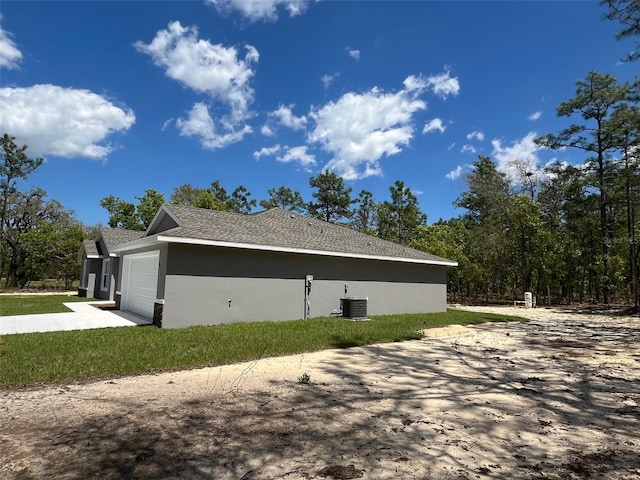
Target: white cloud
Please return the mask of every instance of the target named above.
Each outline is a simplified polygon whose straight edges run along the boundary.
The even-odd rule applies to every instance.
[[[446,178],[450,180],[455,180],[459,178],[462,174],[464,168],[460,165],[458,165],[455,169],[446,174]]]
[[[426,123],[425,125],[422,132],[423,134],[431,132],[438,130],[441,134],[442,133],[444,132],[446,128],[443,124],[442,120],[439,118],[435,118]]]
[[[280,124],[289,128],[293,130],[303,130],[307,122],[307,118],[305,116],[297,117],[292,112],[293,105],[288,106],[280,105],[278,109],[268,114],[271,117],[277,119]]]
[[[310,116],[315,122],[315,127],[308,135],[308,142],[320,144],[324,150],[334,155],[325,168],[332,170],[348,180],[359,179],[374,175],[381,175],[382,171],[379,164],[381,158],[397,154],[413,138],[414,128],[412,122],[414,113],[426,109],[426,103],[417,97],[419,90],[407,88],[396,93],[385,93],[376,87],[362,94],[348,92],[338,99],[312,111]],[[414,87],[410,76],[405,82],[405,88],[408,82]]]
[[[228,130],[234,129],[248,117],[249,106],[253,100],[254,92],[249,83],[254,74],[252,67],[259,59],[259,54],[254,46],[245,45],[246,55],[241,59],[236,48],[211,43],[207,40],[198,38],[198,31],[196,27],[183,27],[177,20],[169,24],[167,29],[158,31],[151,43],[136,42],[135,46],[137,50],[150,56],[155,64],[164,69],[166,75],[193,90],[207,95],[211,98],[228,106],[231,113],[220,120]]]
[[[271,156],[275,155],[281,151],[281,146],[278,144],[271,147],[264,147],[258,151],[254,151],[253,155],[256,160],[258,160],[263,156]]]
[[[218,133],[213,119],[210,115],[206,104],[200,102],[195,104],[190,111],[187,119],[180,118],[176,121],[176,125],[182,136],[197,137],[204,148],[211,149],[222,148],[230,144],[240,141],[246,134],[251,133],[252,129],[247,125],[234,129],[225,128],[224,132]]]
[[[466,138],[469,140],[476,139],[480,141],[483,141],[485,137],[484,138],[484,133],[479,131],[474,131],[468,134],[467,134]]]
[[[322,82],[322,86],[326,89],[332,84],[334,80],[340,76],[340,73],[335,73],[332,75],[326,74],[321,77],[320,80]]]
[[[527,118],[530,120],[535,121],[541,118],[543,112],[539,111],[536,111]]]
[[[265,147],[253,153],[254,158],[257,160],[264,156],[275,156],[277,161],[284,163],[299,163],[305,170],[309,171],[311,166],[315,166],[316,162],[315,157],[307,152],[308,147],[306,146],[290,147],[277,144],[271,147]]]
[[[0,88],[0,111],[4,112],[0,118],[0,131],[7,132],[16,137],[18,143],[28,144],[30,155],[54,155],[68,158],[81,157],[95,159],[104,159],[116,147],[104,141],[113,133],[127,130],[136,122],[133,110],[120,108],[109,100],[88,90],[67,88],[46,84],[22,88]]]
[[[360,50],[354,49],[349,48],[351,47],[346,47],[345,49],[351,58],[358,60],[359,60],[360,56]]]
[[[430,86],[428,79],[426,79],[421,75],[416,76],[414,75],[409,75],[403,82],[404,87],[407,91],[421,93],[425,90]]]
[[[340,74],[338,73],[332,75],[326,74],[321,77],[321,81],[323,85],[323,86],[326,90]]]
[[[471,145],[467,145],[469,144],[465,145],[464,145],[461,150],[461,153],[467,153],[465,152],[475,153],[477,152],[476,148]]]
[[[447,148],[448,151],[452,150],[455,147],[456,143],[457,142],[454,142],[450,144]]]
[[[172,118],[169,118],[171,119],[167,119],[163,124],[161,128],[161,131],[165,131],[174,121],[176,119]]]
[[[305,170],[309,170],[311,166],[315,165],[316,163],[315,157],[312,155],[307,153],[307,146],[300,146],[296,147],[285,147],[285,153],[276,157],[277,161],[285,163],[290,163],[292,162],[300,164]]]
[[[235,11],[240,14],[246,19],[253,22],[258,21],[275,21],[278,17],[278,7],[283,7],[289,14],[292,17],[303,14],[306,10],[310,2],[309,0],[206,0],[210,3],[213,4],[217,11],[224,14],[227,14]]]
[[[2,29],[0,24],[0,67],[10,69],[17,69],[22,59],[22,54],[11,38],[11,34]],[[0,23],[2,20],[2,16],[0,13]]]
[[[261,134],[265,136],[271,137],[275,136],[275,133],[269,124],[264,124],[261,128]]]
[[[529,172],[536,172],[540,171],[539,160],[537,153],[541,148],[533,142],[537,135],[535,132],[529,132],[526,136],[519,140],[512,142],[510,146],[504,147],[501,140],[495,138],[492,142],[493,148],[492,156],[497,160],[497,168],[508,175],[513,179],[517,175],[517,171],[514,165],[514,161],[521,163]]]
[[[457,96],[460,90],[459,82],[457,77],[451,77],[448,68],[442,73],[427,77],[426,81],[426,85],[432,89],[433,93],[442,98],[445,99],[450,95]]]

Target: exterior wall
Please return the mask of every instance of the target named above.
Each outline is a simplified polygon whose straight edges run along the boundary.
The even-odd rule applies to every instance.
[[[300,319],[304,317],[305,275],[313,275],[310,299],[310,317],[328,316],[340,308],[340,299],[345,296],[345,283],[348,287],[347,296],[368,298],[368,315],[439,312],[446,310],[446,267],[417,264],[255,251],[176,244],[169,244],[166,268],[166,282],[158,292],[164,293],[163,327],[177,328],[195,325],[207,325],[251,321]]]
[[[85,296],[88,298],[96,298],[95,291],[96,293],[96,287],[98,287],[97,283],[98,281],[99,275],[93,272],[89,274],[88,281],[87,295]]]
[[[96,277],[95,273],[87,273],[86,278],[87,286],[83,287],[82,286],[78,288],[78,296],[84,298],[95,298],[94,296]]]
[[[112,277],[112,265],[111,261],[108,256],[100,261],[100,262],[96,276],[96,286],[94,292],[94,297],[103,300],[109,300],[109,284],[107,285],[107,289],[103,290],[102,286],[103,276],[103,265],[105,260],[109,259],[110,270],[109,271],[109,281]]]
[[[109,299],[109,290],[107,289],[106,291],[102,289],[102,269],[103,261],[110,258],[108,255],[108,250],[103,238],[99,238],[99,239],[96,243],[96,247],[99,253],[103,258],[102,258],[96,262],[97,264],[95,268],[96,277],[93,297],[98,299],[105,300]],[[113,268],[110,268],[110,280],[113,274]],[[112,263],[110,267],[113,267]]]
[[[99,283],[102,260],[92,258],[87,260],[87,268],[82,272],[85,276],[84,282],[80,282],[82,286],[78,288],[78,295],[81,297],[92,298],[96,298],[96,292],[99,291],[100,283]]]
[[[162,232],[168,230],[177,226],[176,222],[168,215],[166,215],[154,229],[154,232]]]
[[[109,257],[110,266],[108,282],[106,290],[102,290],[102,267],[103,261],[101,260],[97,264],[96,271],[94,274],[94,280],[92,283],[94,293],[90,296],[104,300],[114,300],[115,298],[116,285],[119,272],[119,257]]]
[[[107,299],[112,301],[115,300],[115,296],[116,286],[119,275],[119,269],[120,257],[111,257],[111,265],[109,282],[108,291],[107,290],[108,295]]]

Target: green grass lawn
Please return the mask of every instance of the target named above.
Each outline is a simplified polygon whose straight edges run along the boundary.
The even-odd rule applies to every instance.
[[[262,322],[179,329],[159,329],[149,326],[76,331],[7,335],[0,338],[0,388],[22,387],[54,382],[83,381],[134,374],[228,364],[268,357],[377,343],[412,340],[420,337],[419,329],[454,324],[474,324],[492,321],[517,321],[522,319],[491,314],[451,310],[445,313],[380,316],[374,317],[369,321],[354,322],[338,318],[323,318],[282,322]]]
[[[96,299],[81,298],[76,295],[0,295],[0,316],[19,315],[49,313],[60,313],[72,311],[64,306],[63,303],[89,301],[95,301]]]

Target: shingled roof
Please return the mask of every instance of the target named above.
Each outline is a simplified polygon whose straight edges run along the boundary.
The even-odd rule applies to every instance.
[[[88,239],[83,240],[82,245],[78,253],[78,258],[82,260],[82,257],[99,259],[109,255],[114,247],[140,238],[144,236],[146,232],[123,229],[104,228],[100,226],[98,238],[94,240]],[[102,252],[99,245],[99,240],[101,236],[107,248],[107,252]]]
[[[96,244],[95,240],[84,239],[79,254],[81,255],[84,249],[84,255],[88,258],[99,258],[100,256]]]
[[[126,243],[140,238],[144,236],[146,232],[142,231],[114,228],[104,228],[100,227],[100,234],[109,251],[114,247],[120,244]]]
[[[249,215],[168,204],[164,204],[147,232],[147,238],[160,242],[195,243],[255,249],[361,258],[370,258],[456,266],[455,262],[440,257],[355,231],[349,228],[275,208]],[[146,240],[129,243],[129,247],[134,248]]]

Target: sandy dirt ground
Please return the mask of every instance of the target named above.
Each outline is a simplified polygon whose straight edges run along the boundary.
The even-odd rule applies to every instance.
[[[476,309],[529,317],[529,322],[432,329],[420,340],[283,357],[230,366],[115,379],[83,385],[64,385],[24,391],[0,391],[0,479],[324,479],[640,479],[640,320],[636,317],[611,317],[545,309]],[[305,373],[309,376],[309,384],[298,383]]]

